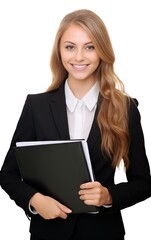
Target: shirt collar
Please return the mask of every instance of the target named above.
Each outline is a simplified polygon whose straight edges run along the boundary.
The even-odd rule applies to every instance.
[[[81,101],[86,105],[89,110],[89,111],[93,111],[92,110],[95,106],[98,100],[99,90],[99,85],[97,81],[92,87],[85,95],[81,100],[80,98],[80,100],[75,97],[70,88],[66,79],[65,86],[65,92],[66,100],[66,104],[70,112],[73,112],[75,110],[76,106],[77,105],[79,101]]]

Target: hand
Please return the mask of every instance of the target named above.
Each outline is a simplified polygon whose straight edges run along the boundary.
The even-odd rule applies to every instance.
[[[113,204],[112,203],[112,199],[110,194],[107,188],[106,188],[99,183],[100,182],[95,181],[94,182],[90,182],[82,184],[80,187],[79,196],[80,194],[80,199],[84,201],[85,204],[90,205],[94,205],[99,207],[103,205]]]
[[[39,193],[37,193],[31,198],[30,202],[31,206],[38,212],[40,216],[44,218],[46,220],[54,219],[59,217],[63,219],[66,219],[69,213],[73,212],[68,208],[54,199],[48,196],[43,195]]]

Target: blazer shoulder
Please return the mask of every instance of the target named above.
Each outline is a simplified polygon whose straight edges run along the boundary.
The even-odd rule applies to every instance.
[[[128,104],[129,108],[128,106],[129,110],[130,111],[135,111],[135,109],[137,109],[139,105],[139,103],[137,99],[135,98],[129,98],[129,102],[128,100],[129,106]]]
[[[132,104],[134,104],[137,108],[139,104],[139,103],[137,99],[135,98],[131,98],[131,100]]]
[[[129,111],[128,109],[129,121],[131,123],[135,123],[139,121],[140,121],[141,117],[140,113],[139,108],[138,109],[139,104],[138,100],[135,98],[131,98],[129,102]]]
[[[55,90],[54,91],[50,91],[38,93],[32,94],[29,93],[27,96],[27,98],[34,99],[32,100],[36,99],[34,100],[39,99],[41,99],[39,100],[47,98],[54,94]]]
[[[56,89],[56,90],[44,92],[33,94],[28,94],[26,98],[28,99],[26,100],[29,100],[33,102],[39,102],[43,101],[41,102],[45,101],[50,100],[55,96],[58,91],[58,89]]]

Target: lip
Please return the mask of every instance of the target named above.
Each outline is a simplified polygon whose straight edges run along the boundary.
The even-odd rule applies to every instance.
[[[71,64],[74,69],[78,71],[82,71],[86,69],[87,68],[89,64]]]

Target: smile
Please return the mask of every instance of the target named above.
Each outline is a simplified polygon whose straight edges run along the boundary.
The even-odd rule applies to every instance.
[[[72,65],[75,70],[80,70],[78,71],[82,70],[85,70],[87,68],[88,64],[76,65],[78,64],[72,64]]]

